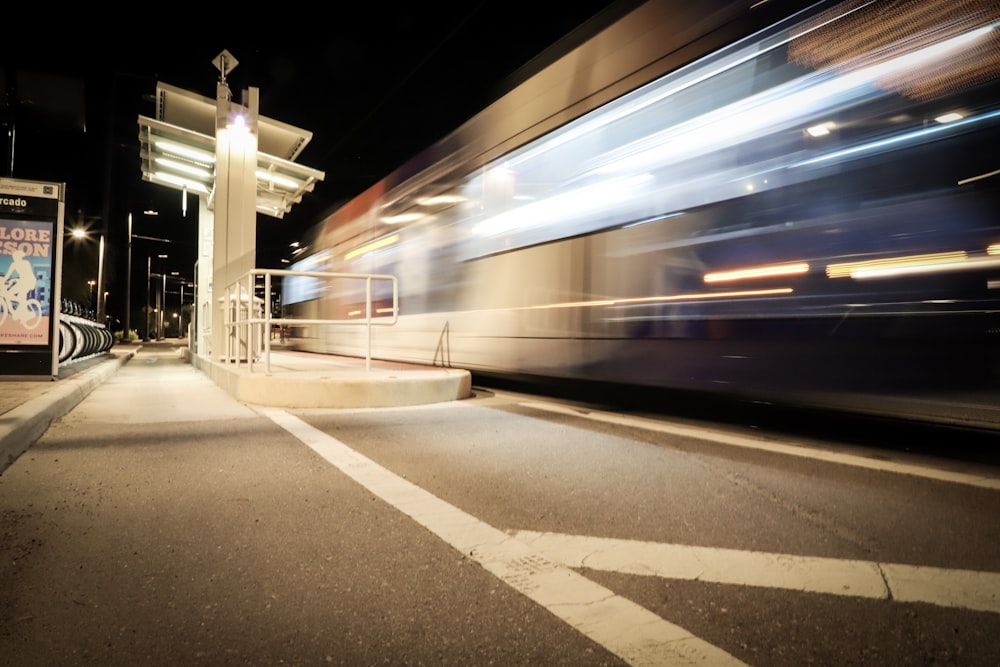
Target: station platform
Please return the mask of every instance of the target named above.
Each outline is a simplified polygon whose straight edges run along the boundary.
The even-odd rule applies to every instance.
[[[282,348],[272,348],[268,372],[263,361],[247,364],[222,364],[191,354],[185,340],[167,339],[159,341],[116,345],[107,353],[60,366],[57,376],[0,376],[0,472],[4,469],[45,432],[51,422],[69,412],[93,390],[142,351],[179,355],[200,370],[239,401],[254,405],[291,408],[371,408],[407,406],[464,399],[472,396],[470,372],[460,369],[373,360],[368,366],[365,359],[304,353]]]
[[[459,400],[471,396],[471,373],[461,369],[375,360],[368,363],[363,358],[343,357],[296,351],[279,347],[271,349],[269,365],[263,359],[252,363],[219,363],[183,351],[189,362],[242,402],[273,407],[302,408],[362,408],[395,407]]]

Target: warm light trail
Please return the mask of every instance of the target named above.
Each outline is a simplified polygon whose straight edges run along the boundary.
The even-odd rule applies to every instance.
[[[963,251],[938,253],[871,260],[833,264],[827,266],[826,273],[829,278],[856,277],[871,277],[874,272],[896,270],[906,267],[912,268],[925,267],[946,263],[964,262],[967,258],[967,254]]]
[[[752,290],[738,290],[722,292],[701,292],[670,295],[657,295],[653,296],[554,303],[514,308],[510,310],[532,310],[583,307],[614,306],[641,304],[653,304],[663,302],[692,301],[711,299],[756,297],[764,296],[787,295],[793,292],[792,288],[773,288],[775,289]]]
[[[715,283],[780,276],[801,275],[809,272],[809,263],[799,262],[788,264],[763,266],[736,270],[706,273],[703,279],[705,283]]]
[[[349,252],[345,256],[345,260],[349,260],[376,250],[396,243],[399,239],[398,233],[393,235],[379,239],[364,245]]]

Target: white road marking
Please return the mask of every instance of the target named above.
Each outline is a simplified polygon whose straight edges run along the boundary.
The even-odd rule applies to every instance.
[[[608,423],[655,431],[730,445],[882,471],[904,474],[996,490],[1000,490],[1000,478],[981,476],[911,464],[880,460],[778,443],[702,428],[666,424],[658,421],[620,415],[593,410],[586,410],[549,403],[533,401],[519,403],[525,407]]]
[[[793,590],[806,592],[923,603],[996,613],[1000,613],[1000,573],[951,569],[761,552],[525,531],[511,531],[513,536],[553,560],[573,568],[584,568],[666,578]]]
[[[377,464],[336,439],[282,410],[255,406],[258,412],[272,420],[364,487],[419,523],[503,581],[631,665],[743,665],[741,661],[719,648],[548,558],[520,541],[453,506]]]

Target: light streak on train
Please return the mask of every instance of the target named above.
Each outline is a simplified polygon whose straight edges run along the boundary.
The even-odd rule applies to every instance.
[[[400,288],[398,322],[374,333],[373,356],[420,363],[448,363],[477,373],[787,397],[801,403],[810,393],[883,387],[996,388],[1000,381],[1000,162],[993,147],[1000,142],[1000,4],[984,0],[765,2],[653,0],[596,18],[589,39],[569,43],[555,59],[425,151],[315,226],[301,270],[394,275]],[[363,311],[363,294],[353,289],[288,279],[282,304],[289,318],[341,320]],[[293,342],[302,349],[364,357],[368,337],[346,325],[293,327]],[[390,315],[391,295],[379,294],[376,307]]]

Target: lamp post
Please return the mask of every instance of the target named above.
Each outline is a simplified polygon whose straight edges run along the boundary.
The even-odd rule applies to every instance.
[[[144,341],[149,341],[150,339],[149,333],[150,325],[149,327],[150,311],[150,301],[151,257],[147,255],[147,274],[146,307],[144,312],[145,314],[145,324]]]
[[[129,321],[131,306],[130,292],[132,255],[132,242],[135,238],[166,243],[175,243],[170,239],[134,234],[132,226],[132,212],[128,214],[128,278],[126,286],[126,325],[125,330],[127,336],[129,329]],[[151,276],[151,255],[147,255],[147,275],[145,336],[143,340],[150,341],[150,312]],[[141,213],[145,216],[158,216],[158,211],[151,209],[146,209]],[[167,258],[167,254],[159,254],[158,258]]]
[[[97,291],[96,295],[97,301],[95,312],[96,321],[101,325],[106,325],[104,314],[105,309],[103,296],[104,294],[104,268],[105,238],[103,233],[100,237],[99,248],[98,275],[96,287]]]
[[[158,340],[164,338],[164,329],[165,323],[164,318],[164,314],[166,306],[166,275],[164,272],[162,275],[161,302],[159,312]],[[166,257],[166,255],[160,255],[160,257]]]
[[[147,297],[146,302],[146,319],[145,336],[144,340],[150,341],[150,297],[152,289],[151,284],[151,256],[147,255],[147,289],[146,293]],[[162,332],[162,316],[157,316],[157,323]],[[165,277],[164,275],[163,288],[161,292],[161,300],[165,294]],[[159,254],[157,258],[164,259],[170,255],[164,254]],[[162,307],[159,309],[162,311]]]
[[[98,276],[96,280],[87,281],[91,289],[91,306],[94,311],[96,321],[103,323],[103,306],[101,298],[103,294],[103,276],[104,254],[104,236],[102,233],[99,240],[98,263]],[[80,226],[72,230],[72,237],[81,239],[89,237],[88,231]]]
[[[131,294],[130,285],[131,287],[132,253],[132,214],[130,210],[128,217],[127,261],[127,268],[125,284],[126,294],[126,304],[124,316],[124,323],[123,342],[130,342],[130,312],[131,304],[130,300]]]

